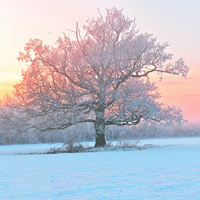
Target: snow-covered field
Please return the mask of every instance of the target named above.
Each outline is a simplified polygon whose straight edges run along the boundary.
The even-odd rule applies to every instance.
[[[171,199],[196,200],[200,199],[200,138],[184,138],[162,139],[143,140],[142,143],[159,145],[161,147],[142,150],[130,151],[114,151],[66,154],[29,154],[23,155],[23,153],[43,152],[55,145],[40,144],[42,145],[20,145],[0,146],[0,199],[3,200],[11,199],[16,200],[21,199],[26,200],[39,199],[60,200],[77,200],[81,199],[88,200],[90,199],[95,200],[121,200],[128,199],[132,200],[165,199]]]

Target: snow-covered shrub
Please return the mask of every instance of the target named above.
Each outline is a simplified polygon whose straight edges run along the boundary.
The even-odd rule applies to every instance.
[[[48,154],[52,154],[67,153],[74,153],[83,152],[87,149],[81,144],[73,144],[69,145],[63,145],[63,146],[58,148],[56,147],[50,149],[47,153]]]

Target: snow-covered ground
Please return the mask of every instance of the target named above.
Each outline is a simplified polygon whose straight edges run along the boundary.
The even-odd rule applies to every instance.
[[[200,193],[199,189],[200,183],[200,138],[183,138],[161,139],[142,140],[142,143],[160,145],[160,147],[133,151],[114,151],[86,153],[62,154],[31,154],[21,155],[25,153],[44,152],[56,145],[49,145],[45,144],[37,145],[20,145],[0,146],[0,199],[3,200],[11,199],[16,200],[21,199],[26,200],[39,199],[60,200],[75,200],[79,199],[86,200],[113,200],[117,199],[121,200],[128,199],[132,200],[165,199],[171,199],[196,200],[200,199]]]

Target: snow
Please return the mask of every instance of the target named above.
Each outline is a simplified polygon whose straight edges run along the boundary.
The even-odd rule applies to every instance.
[[[63,145],[64,144],[59,143],[57,144],[30,144],[14,145],[0,145],[0,155],[9,154],[28,154],[39,153],[43,153],[47,152],[50,148],[59,147]]]
[[[200,138],[178,138],[142,140],[142,143],[160,145],[160,147],[133,151],[114,151],[86,153],[62,154],[18,154],[20,153],[43,152],[55,145],[42,144],[40,145],[20,145],[0,146],[0,199],[27,200],[37,199],[64,200],[64,199],[75,200],[79,199],[84,200],[88,200],[93,199],[98,200],[129,199],[133,200],[162,199],[188,199],[200,199],[199,187],[200,183]]]

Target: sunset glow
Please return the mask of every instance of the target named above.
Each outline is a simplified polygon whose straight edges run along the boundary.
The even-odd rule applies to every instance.
[[[170,105],[174,105],[181,108],[185,117],[189,124],[200,124],[200,57],[199,53],[200,39],[200,29],[199,25],[200,15],[200,0],[185,1],[179,0],[174,1],[170,0],[168,1],[152,0],[132,1],[124,0],[126,1],[114,0],[110,1],[84,0],[86,1],[75,0],[71,1],[67,0],[32,0],[28,1],[24,0],[0,0],[0,9],[1,15],[0,22],[1,26],[0,33],[0,95],[1,99],[7,93],[11,93],[15,84],[21,79],[21,71],[27,69],[27,64],[17,60],[20,51],[23,51],[23,48],[30,38],[37,38],[43,40],[44,44],[54,45],[59,36],[63,36],[63,31],[68,36],[73,38],[74,34],[66,29],[74,30],[78,20],[80,28],[89,17],[97,16],[97,7],[104,13],[105,9],[114,6],[120,9],[124,7],[124,13],[128,15],[132,19],[136,18],[136,23],[141,32],[145,32],[152,33],[161,42],[167,41],[170,45],[169,52],[173,52],[175,60],[181,57],[185,60],[187,65],[191,68],[186,81],[183,77],[163,75],[163,81],[159,82],[159,77],[151,77],[152,81],[156,81],[162,96],[162,101]]]

